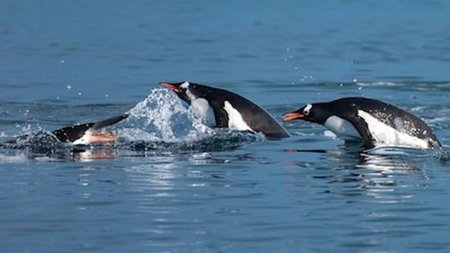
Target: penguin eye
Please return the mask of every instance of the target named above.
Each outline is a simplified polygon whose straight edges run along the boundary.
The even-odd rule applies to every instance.
[[[310,109],[311,111],[312,106],[311,104],[307,104],[304,108],[303,110],[303,114],[306,116],[308,116],[310,113]]]
[[[309,115],[310,111],[309,109],[304,109],[303,112],[304,115],[307,116]]]

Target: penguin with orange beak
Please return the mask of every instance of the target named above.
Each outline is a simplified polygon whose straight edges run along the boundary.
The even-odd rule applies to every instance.
[[[240,131],[261,132],[269,139],[278,139],[289,136],[286,130],[267,112],[256,104],[245,98],[232,92],[222,89],[185,81],[176,83],[161,82],[161,85],[170,89],[181,99],[189,104],[195,114],[202,118],[207,125],[215,127],[235,129]]]
[[[283,121],[290,121],[298,119],[320,124],[324,126],[338,136],[344,139],[360,139],[363,141],[365,148],[372,148],[376,146],[394,146],[423,149],[432,149],[441,147],[442,146],[430,127],[421,119],[393,105],[378,100],[361,97],[347,97],[328,102],[316,103],[307,104],[297,110],[283,115]]]

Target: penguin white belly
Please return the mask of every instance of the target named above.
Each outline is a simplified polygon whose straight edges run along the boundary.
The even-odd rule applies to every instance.
[[[228,126],[229,128],[238,130],[243,131],[250,131],[254,132],[247,124],[242,117],[242,116],[239,111],[234,108],[228,101],[224,101],[224,110],[227,112],[228,116]]]
[[[84,135],[80,138],[74,141],[73,144],[76,145],[87,145],[92,143],[93,132],[91,130],[87,130]]]
[[[358,110],[358,116],[364,119],[368,126],[369,131],[376,143],[381,144],[399,146],[404,146],[417,148],[428,149],[428,141],[419,138],[400,131],[389,126],[385,124],[378,119],[374,117],[370,114],[362,110]]]
[[[352,124],[348,121],[337,116],[331,116],[325,121],[324,126],[334,133],[338,136],[345,139],[350,139],[361,138],[358,132]]]
[[[216,122],[214,113],[213,109],[209,104],[209,103],[206,99],[200,98],[196,98],[198,99],[193,99],[191,102],[191,106],[192,110],[196,116],[200,117],[204,124],[206,124],[209,126],[216,126]]]

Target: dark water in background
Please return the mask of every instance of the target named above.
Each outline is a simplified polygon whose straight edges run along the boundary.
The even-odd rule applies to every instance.
[[[157,89],[159,81],[191,80],[222,87],[246,96],[264,107],[276,117],[307,102],[328,100],[342,96],[361,95],[386,100],[412,112],[428,121],[444,145],[449,143],[450,76],[448,70],[450,55],[450,4],[446,1],[254,1],[104,1],[5,1],[0,2],[0,133],[3,138],[30,131],[50,130],[73,123],[103,119],[134,108],[137,121],[118,126],[114,129],[128,138],[117,146],[94,147],[89,151],[75,154],[66,149],[45,153],[32,150],[0,150],[0,252],[354,252],[448,252],[450,248],[449,162],[435,153],[399,150],[360,154],[356,148],[329,137],[322,127],[298,122],[283,124],[294,137],[272,142],[238,133],[219,133],[201,126],[166,91]]]

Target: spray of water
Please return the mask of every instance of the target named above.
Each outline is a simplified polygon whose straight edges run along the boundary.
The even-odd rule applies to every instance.
[[[129,114],[127,121],[121,124],[121,128],[116,130],[117,134],[128,141],[166,142],[164,143],[177,142],[188,142],[197,141],[214,135],[215,131],[211,128],[203,124],[200,118],[196,117],[194,113],[189,108],[182,104],[181,100],[173,93],[165,89],[158,88],[151,91],[147,98],[140,102],[128,112]]]

